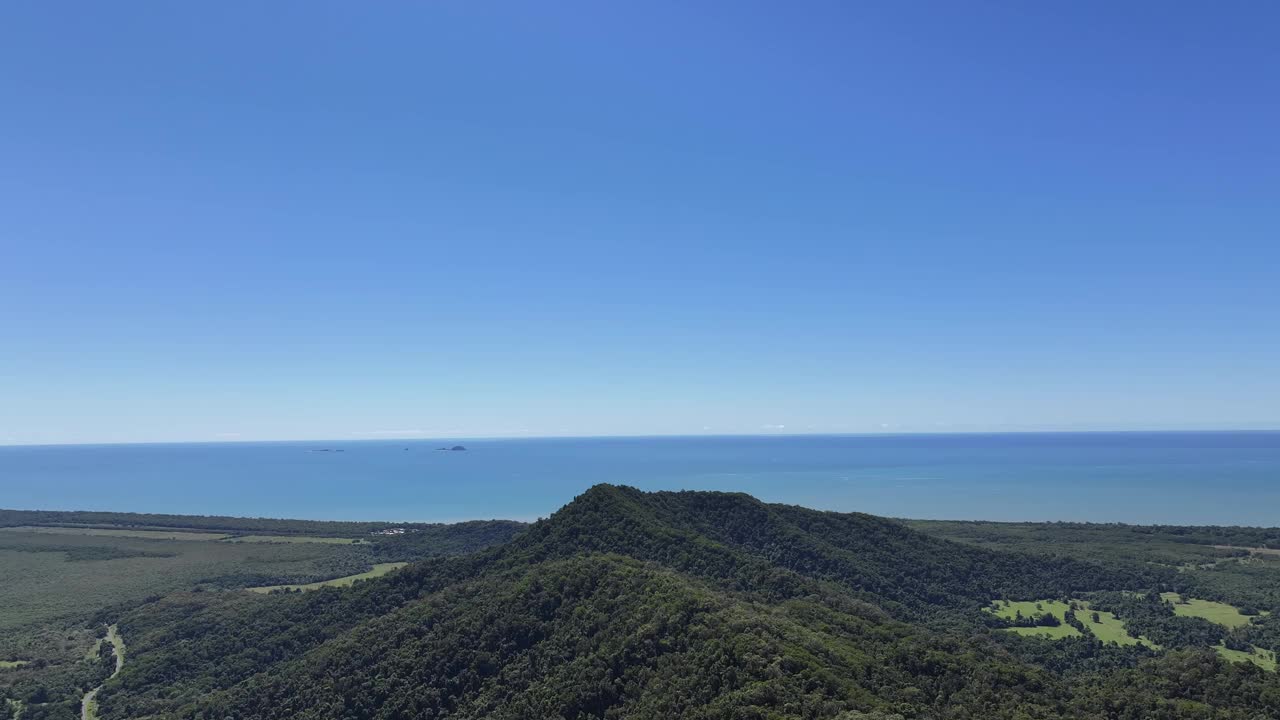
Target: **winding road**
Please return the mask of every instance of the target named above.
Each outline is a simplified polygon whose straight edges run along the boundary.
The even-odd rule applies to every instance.
[[[119,674],[123,667],[125,658],[125,646],[123,640],[119,634],[117,626],[113,624],[109,626],[106,638],[111,644],[115,660],[115,668],[113,672],[106,680],[109,680]],[[96,696],[104,685],[100,685],[85,693],[82,699],[81,710],[81,720],[97,720]]]

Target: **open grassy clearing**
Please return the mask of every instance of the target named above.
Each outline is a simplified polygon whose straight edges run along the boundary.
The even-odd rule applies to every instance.
[[[1005,631],[1025,636],[1043,637],[1049,639],[1060,639],[1081,636],[1081,633],[1074,627],[1067,625],[1062,625],[1051,627],[1047,626],[1041,627],[1021,627],[1009,628]]]
[[[1273,652],[1254,647],[1252,652],[1248,652],[1229,649],[1222,645],[1213,647],[1221,657],[1231,662],[1251,662],[1266,670],[1273,671],[1277,670],[1277,655]]]
[[[1065,624],[1066,611],[1071,608],[1069,604],[1055,600],[1014,602],[998,600],[996,607],[987,610],[1001,617],[1012,620],[1021,613],[1022,618],[1045,614],[1052,614],[1064,623],[1060,626],[1020,627],[1007,629],[1018,634],[1040,636],[1055,639],[1082,635],[1075,627]],[[1123,622],[1110,612],[1097,611],[1098,621],[1093,621],[1094,611],[1090,609],[1088,602],[1082,600],[1077,603],[1076,616],[1101,642],[1123,645],[1141,644],[1158,650],[1157,645],[1146,638],[1136,638],[1129,634]]]
[[[372,569],[366,572],[328,580],[304,584],[263,586],[248,588],[251,592],[262,593],[267,593],[277,590],[300,590],[304,591],[318,589],[324,587],[348,587],[357,581],[379,577],[408,564],[404,562],[374,564]]]
[[[1081,604],[1086,607],[1085,611],[1078,613],[1079,618],[1093,633],[1100,640],[1105,643],[1115,643],[1121,645],[1134,645],[1141,644],[1159,650],[1159,646],[1144,637],[1134,638],[1127,630],[1123,621],[1110,612],[1089,610],[1087,602]],[[1095,612],[1098,616],[1098,622],[1093,622],[1092,617]]]
[[[108,537],[120,537],[158,540],[215,541],[230,537],[224,533],[211,533],[176,530],[155,530],[115,529],[55,526],[18,526],[0,528],[0,531],[11,532]]]
[[[1183,603],[1178,593],[1168,592],[1160,594],[1163,599],[1173,604],[1175,614],[1182,616],[1199,617],[1229,628],[1241,627],[1250,624],[1250,616],[1241,614],[1237,608],[1229,604],[1192,598],[1187,598]]]
[[[1008,619],[1015,619],[1020,613],[1024,618],[1043,614],[1051,614],[1061,619],[1070,605],[1057,600],[1025,601],[1004,601],[997,601],[997,606],[989,611],[999,616]]]
[[[345,545],[360,544],[368,544],[368,540],[347,538],[292,535],[247,535],[226,538],[225,542],[242,543],[312,543]]]
[[[28,664],[28,661],[22,660],[12,661],[14,660],[4,660],[0,662],[0,669],[12,669],[21,667]]]

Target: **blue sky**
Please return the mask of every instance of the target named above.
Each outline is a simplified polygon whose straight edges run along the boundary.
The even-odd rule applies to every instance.
[[[451,436],[1280,427],[1280,6],[1270,3],[595,3],[6,3],[0,21],[0,443]]]

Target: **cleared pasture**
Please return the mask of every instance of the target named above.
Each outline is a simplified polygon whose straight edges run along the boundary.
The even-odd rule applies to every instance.
[[[1050,639],[1061,639],[1069,637],[1076,637],[1082,635],[1077,629],[1068,625],[1061,625],[1052,627],[1047,626],[1041,627],[1020,627],[1008,628],[1007,631],[1018,635],[1044,637]]]
[[[268,593],[278,590],[296,590],[305,591],[318,589],[324,587],[347,587],[358,581],[382,576],[408,564],[404,562],[376,563],[371,570],[361,573],[317,582],[302,584],[263,586],[248,588],[251,592],[262,593]]]
[[[1269,671],[1275,671],[1277,667],[1277,658],[1274,652],[1253,647],[1253,652],[1248,652],[1229,649],[1221,645],[1213,647],[1221,657],[1231,662],[1251,662]]]
[[[1176,615],[1202,618],[1229,628],[1241,627],[1250,624],[1250,616],[1241,614],[1237,608],[1231,605],[1224,603],[1193,598],[1181,598],[1178,593],[1168,592],[1161,594],[1162,599],[1172,603]]]
[[[1044,614],[1052,614],[1064,623],[1058,626],[1016,627],[1007,630],[1021,635],[1046,637],[1056,639],[1082,635],[1075,627],[1065,624],[1066,611],[1071,608],[1069,604],[1058,600],[1042,600],[1038,601],[997,601],[996,606],[987,610],[1001,617],[1012,620],[1020,613],[1022,617],[1031,617]],[[1098,622],[1093,621],[1094,612],[1087,601],[1076,601],[1078,608],[1075,612],[1077,618],[1102,642],[1123,645],[1141,644],[1158,650],[1158,646],[1146,638],[1136,638],[1129,634],[1123,622],[1110,612],[1097,611]]]
[[[998,606],[990,611],[999,616],[1010,620],[1014,619],[1020,614],[1024,617],[1031,617],[1044,614],[1052,614],[1061,620],[1069,608],[1069,604],[1056,600],[1024,601],[1009,601],[998,601]]]
[[[1159,649],[1159,646],[1144,637],[1136,638],[1129,633],[1123,621],[1116,617],[1113,613],[1088,609],[1088,603],[1081,603],[1086,609],[1077,613],[1079,618],[1099,640],[1105,643],[1115,643],[1121,645],[1145,645],[1154,649]],[[1099,621],[1095,623],[1092,619],[1094,612],[1097,613]]]

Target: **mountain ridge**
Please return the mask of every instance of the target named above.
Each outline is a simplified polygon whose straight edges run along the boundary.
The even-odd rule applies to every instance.
[[[651,492],[599,484],[505,543],[462,557],[427,560],[350,589],[254,598],[237,593],[185,594],[159,600],[121,619],[133,652],[130,667],[101,694],[104,719],[156,717],[208,720],[474,718],[849,718],[878,713],[923,718],[1096,718],[1071,684],[1019,657],[1014,639],[990,634],[978,609],[994,597],[1064,596],[1080,589],[1136,589],[1161,583],[1160,571],[1137,575],[1096,563],[984,549],[930,537],[892,520],[854,513],[830,513],[762,502],[743,493]],[[1129,673],[1152,656],[1146,649],[1104,647],[1095,643],[1070,646],[1098,663]],[[1209,663],[1207,672],[1229,672],[1213,655],[1160,661]],[[1143,707],[1176,701],[1151,697]]]

